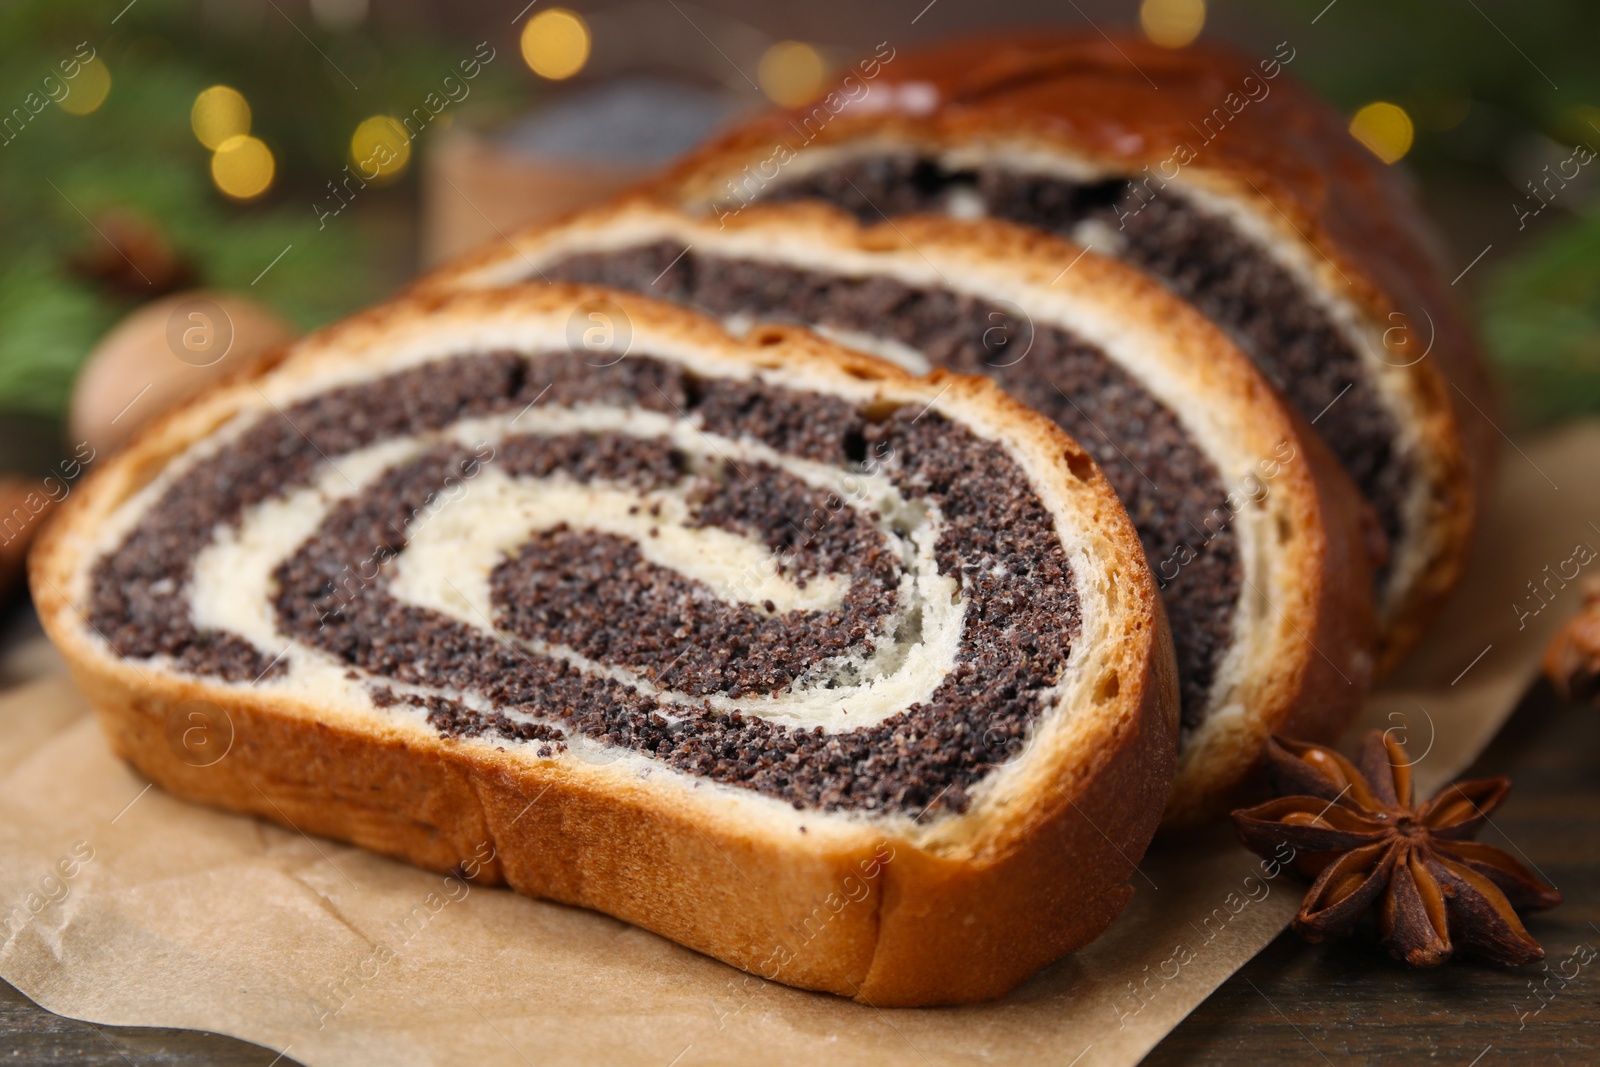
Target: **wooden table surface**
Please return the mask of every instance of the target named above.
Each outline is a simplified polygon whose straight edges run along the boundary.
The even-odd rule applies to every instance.
[[[1521,855],[1564,893],[1567,902],[1554,911],[1531,917],[1527,926],[1548,951],[1545,963],[1508,971],[1471,963],[1452,963],[1431,972],[1408,971],[1368,944],[1305,945],[1287,931],[1221,987],[1151,1053],[1146,1065],[1232,1064],[1409,1064],[1422,1062],[1482,1067],[1511,1063],[1600,1064],[1600,956],[1579,967],[1600,945],[1600,711],[1565,704],[1542,682],[1522,702],[1512,720],[1467,776],[1510,774],[1517,782],[1510,801],[1480,838]],[[46,1064],[288,1067],[274,1052],[233,1038],[173,1029],[100,1027],[45,1012],[9,985],[0,981],[0,1064]]]

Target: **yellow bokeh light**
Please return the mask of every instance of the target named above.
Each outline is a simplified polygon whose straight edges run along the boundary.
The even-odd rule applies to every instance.
[[[577,74],[587,62],[591,45],[590,31],[585,21],[575,12],[562,8],[550,8],[531,18],[525,26],[521,36],[521,51],[526,63],[537,75],[552,80],[562,80]]]
[[[1349,126],[1349,133],[1385,162],[1392,164],[1406,155],[1412,145],[1414,137],[1414,125],[1406,111],[1397,105],[1388,102],[1378,101],[1362,107],[1353,117]]]
[[[397,178],[407,167],[411,153],[410,140],[407,130],[397,119],[386,115],[377,115],[362,121],[352,136],[350,147],[351,158],[361,179],[382,183]]]
[[[1206,18],[1206,0],[1143,0],[1140,9],[1140,23],[1146,37],[1155,44],[1169,48],[1182,48],[1193,42],[1200,34]]]
[[[71,89],[66,96],[60,100],[59,105],[63,110],[75,115],[87,115],[98,109],[108,96],[112,81],[108,68],[102,60],[96,57],[82,64],[76,77],[67,82]]]
[[[251,125],[251,109],[241,93],[227,85],[214,85],[198,94],[191,110],[191,127],[196,137],[203,146],[214,151],[231,138],[249,133]]]
[[[213,154],[210,167],[212,178],[218,189],[232,199],[246,200],[259,196],[270,186],[275,174],[275,162],[271,151],[263,141],[248,135],[235,135],[222,143]]]
[[[783,106],[797,106],[814,98],[822,86],[826,73],[825,63],[816,49],[806,43],[795,41],[783,41],[770,46],[762,56],[758,69],[758,80],[762,89],[771,100]]]

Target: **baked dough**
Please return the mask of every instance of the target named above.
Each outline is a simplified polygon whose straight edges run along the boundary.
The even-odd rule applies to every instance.
[[[1184,730],[1167,824],[1176,827],[1212,819],[1248,800],[1259,756],[1270,732],[1333,742],[1358,711],[1373,675],[1369,510],[1312,430],[1288,408],[1228,337],[1192,308],[1131,267],[1020,226],[918,215],[866,228],[836,208],[810,203],[755,205],[722,222],[694,218],[644,197],[551,226],[529,228],[419,282],[423,289],[473,288],[529,279],[603,284],[697,307],[742,330],[777,319],[802,322],[854,347],[924,372],[937,368],[990,375],[1015,398],[1058,422],[1095,457],[1132,515],[1165,601],[1177,651]]]
[[[542,284],[412,298],[363,313],[297,343],[276,366],[215,389],[151,425],[75,490],[31,556],[31,585],[40,615],[119,753],[175,794],[615,916],[773,980],[889,1006],[965,1002],[1001,995],[1045,963],[1094,938],[1120,913],[1171,786],[1177,725],[1175,667],[1159,600],[1132,525],[1096,465],[1066,434],[976,377],[919,378],[791,328],[765,328],[738,342],[696,314],[620,294]]]
[[[756,202],[821,197],[873,222],[914,212],[996,216],[1066,236],[1140,266],[1228,329],[1305,419],[1314,423],[1374,507],[1388,541],[1387,562],[1377,571],[1381,674],[1415,644],[1464,570],[1484,477],[1498,443],[1487,379],[1470,327],[1452,297],[1435,243],[1404,177],[1348,136],[1344,119],[1292,82],[1295,48],[1288,41],[1256,59],[1205,44],[1172,51],[1135,38],[1034,30],[965,37],[914,52],[885,49],[810,106],[757,118],[696,152],[657,185],[658,194],[694,212],[727,222]]]

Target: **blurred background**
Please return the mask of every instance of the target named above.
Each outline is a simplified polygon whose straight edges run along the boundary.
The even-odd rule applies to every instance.
[[[1133,31],[1174,49],[1212,38],[1263,56],[1287,40],[1297,53],[1292,70],[1350,118],[1352,133],[1416,182],[1507,389],[1505,426],[1513,435],[1600,409],[1600,166],[1589,166],[1600,143],[1600,7],[1589,0],[1101,0],[894,0],[880,3],[629,0],[622,2],[458,0],[12,0],[0,9],[0,473],[12,496],[1,503],[0,561],[24,541],[33,516],[143,417],[204,378],[397,289],[420,268],[530,219],[593,200],[639,177],[745,111],[804,100],[830,75],[887,41],[897,49],[972,30],[1041,23]]]

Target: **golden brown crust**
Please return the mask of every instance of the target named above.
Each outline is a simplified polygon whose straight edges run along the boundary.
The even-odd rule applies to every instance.
[[[1280,699],[1274,718],[1263,718],[1247,736],[1239,739],[1234,765],[1223,775],[1221,766],[1190,788],[1180,773],[1163,827],[1164,832],[1220,818],[1233,809],[1262,800],[1265,783],[1260,774],[1267,738],[1271,733],[1332,745],[1353,722],[1369,690],[1374,667],[1370,656],[1353,654],[1372,647],[1374,633],[1368,543],[1362,532],[1375,523],[1361,497],[1332,454],[1310,428],[1290,413],[1300,432],[1297,438],[1313,489],[1294,500],[1295,522],[1319,532],[1315,555],[1322,580],[1300,586],[1306,598],[1303,656],[1272,665],[1273,689]]]
[[[1350,138],[1340,117],[1281,74],[1294,49],[1252,60],[1213,46],[1168,50],[1133,37],[1072,34],[1042,29],[974,37],[888,57],[837,97],[754,120],[688,157],[652,188],[676,202],[703,208],[727,197],[728,180],[751,166],[758,186],[808,152],[867,139],[883,139],[934,148],[1001,143],[1070,154],[1113,172],[1133,173],[1171,161],[1176,145],[1200,145],[1180,177],[1254,214],[1282,246],[1300,248],[1326,294],[1350,301],[1396,370],[1386,390],[1411,424],[1420,446],[1426,497],[1413,577],[1385,592],[1379,672],[1392,667],[1419,639],[1464,569],[1480,499],[1494,456],[1493,406],[1488,376],[1470,327],[1452,297],[1422,215],[1401,176]],[[1231,99],[1222,132],[1214,137],[1195,126]]]
[[[754,205],[720,221],[699,220],[643,196],[568,218],[562,225],[532,227],[418,282],[419,290],[446,291],[537,276],[542,266],[572,253],[668,240],[694,246],[701,254],[749,257],[816,269],[893,275],[992,299],[1008,299],[1037,321],[1057,322],[1081,337],[1082,315],[1111,314],[1124,336],[1106,350],[1114,361],[1141,357],[1154,363],[1132,371],[1182,400],[1168,405],[1192,426],[1216,424],[1202,448],[1218,462],[1229,488],[1251,460],[1269,459],[1267,540],[1268,578],[1254,562],[1245,601],[1256,607],[1232,687],[1215,701],[1223,712],[1195,731],[1184,746],[1165,824],[1173,829],[1217,818],[1250,792],[1258,756],[1272,731],[1331,741],[1357,714],[1372,676],[1373,611],[1370,576],[1371,511],[1319,439],[1278,397],[1236,345],[1197,311],[1133,268],[1034,230],[993,221],[974,223],[927,215],[864,228],[845,213],[820,203]],[[1051,305],[1072,300],[1070,312]]]
[[[659,344],[697,349],[695,366],[752,369],[837,392],[927,403],[1006,443],[1060,521],[1076,523],[1104,568],[1090,578],[1115,585],[1121,604],[1091,662],[1117,676],[1068,714],[1051,713],[1008,775],[964,814],[920,824],[803,812],[662,771],[651,776],[530,755],[526,747],[448,740],[414,721],[344,713],[280,691],[181,676],[155,662],[121,660],[90,628],[75,599],[110,514],[186,447],[231,415],[294,387],[314,391],[333,374],[379,368],[397,344],[538,327],[556,335],[568,311],[596,292],[557,286],[413,298],[356,316],[296,345],[274,372],[215,389],[143,430],[124,452],[85,480],[44,533],[29,570],[41,619],[97,711],[116,751],[179,795],[356,843],[441,871],[465,865],[480,881],[607,912],[768,978],[883,1004],[955,1003],[999,996],[1049,960],[1099,935],[1131,893],[1125,884],[1157,825],[1172,773],[1177,701],[1169,638],[1137,538],[1097,467],[1061,431],[978,379],[920,380],[796,330],[770,329],[741,346],[689,313],[610,293],[631,317],[640,352]],[[223,757],[200,760],[179,740],[194,699],[216,707],[230,744]]]

